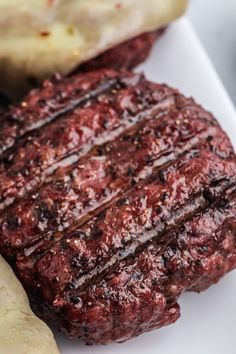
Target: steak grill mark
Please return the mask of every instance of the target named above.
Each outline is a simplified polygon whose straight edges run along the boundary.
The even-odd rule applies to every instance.
[[[18,140],[28,133],[45,126],[59,117],[72,111],[77,107],[96,97],[100,94],[118,85],[118,78],[113,75],[112,71],[104,71],[101,76],[100,74],[88,75],[84,83],[82,76],[73,82],[65,79],[62,82],[60,76],[56,75],[53,80],[47,80],[44,84],[43,88],[34,90],[28,95],[26,100],[22,102],[20,106],[14,106],[2,117],[3,123],[1,127],[0,140],[0,151],[1,155],[5,151],[14,146]],[[39,91],[41,97],[37,98]],[[101,83],[105,78],[107,81]]]

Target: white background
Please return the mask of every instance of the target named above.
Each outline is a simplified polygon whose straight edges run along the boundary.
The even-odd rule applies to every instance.
[[[208,54],[231,98],[236,107],[236,0],[190,0],[190,4],[188,14],[189,18],[202,42]]]

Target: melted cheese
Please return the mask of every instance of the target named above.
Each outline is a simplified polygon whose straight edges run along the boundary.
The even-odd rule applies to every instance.
[[[56,71],[67,75],[81,63],[96,56],[105,50],[138,34],[164,26],[182,14],[186,7],[187,0],[63,0],[0,0],[0,67],[1,85],[6,89],[20,90],[26,83],[26,77],[32,77],[41,80],[49,76]]]
[[[33,314],[30,308],[28,299],[23,288],[11,269],[0,255],[0,338],[0,353],[9,354],[17,353],[18,354],[59,354],[58,350],[51,331],[46,325]]]

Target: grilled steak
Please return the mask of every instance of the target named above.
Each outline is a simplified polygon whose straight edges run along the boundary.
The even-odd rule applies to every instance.
[[[79,67],[79,71],[85,72],[102,68],[124,69],[128,70],[134,68],[143,62],[147,59],[153,46],[155,42],[163,33],[165,29],[159,29],[159,30],[152,32],[145,33],[114,47],[104,53],[100,55],[96,58],[85,63]]]
[[[13,107],[3,115],[0,131],[0,210],[0,252],[12,263],[39,314],[73,338],[80,338],[89,343],[121,342],[145,332],[174,322],[179,316],[178,296],[185,290],[201,291],[216,282],[236,265],[236,159],[231,143],[212,115],[174,89],[146,81],[143,75],[106,69],[63,79],[57,76],[51,81],[46,81],[42,88],[32,91],[20,105]]]

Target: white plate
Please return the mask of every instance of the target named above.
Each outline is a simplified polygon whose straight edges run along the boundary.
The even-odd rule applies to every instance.
[[[232,272],[219,283],[200,295],[187,293],[182,296],[180,300],[182,316],[175,324],[146,334],[122,344],[114,344],[106,346],[86,346],[80,343],[70,341],[63,336],[57,335],[58,343],[61,349],[62,354],[134,354],[236,354],[235,339],[235,329],[236,307],[235,295],[236,291],[236,272]],[[205,107],[213,112],[229,135],[236,148],[236,113],[222,85],[187,19],[182,19],[172,26],[168,32],[156,46],[151,57],[141,68],[150,80],[158,82],[165,82],[180,89],[184,94],[193,96]]]

